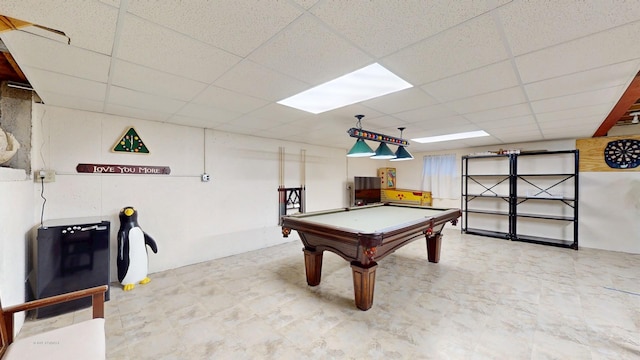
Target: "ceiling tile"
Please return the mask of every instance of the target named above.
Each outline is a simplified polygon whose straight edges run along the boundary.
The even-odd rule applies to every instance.
[[[301,119],[310,119],[315,117],[315,115],[296,109],[285,106],[275,103],[270,104],[262,107],[248,113],[248,115],[258,118],[264,119],[273,122],[274,126],[277,126],[283,123],[287,123]]]
[[[524,104],[519,104],[508,106],[470,113],[464,115],[469,121],[476,123],[481,123],[503,119],[523,116],[531,114],[531,110],[528,104],[522,103]]]
[[[390,115],[384,115],[375,117],[366,118],[362,120],[362,128],[374,132],[383,133],[389,135],[399,137],[400,131],[396,128],[401,127],[407,127],[407,122]],[[349,128],[358,126],[351,126],[345,127],[344,131],[346,132]]]
[[[296,126],[292,126],[290,122],[287,124],[277,125],[273,127],[261,131],[261,136],[269,138],[286,139],[292,141],[297,141],[297,135],[304,132],[304,127]]]
[[[392,114],[403,112],[436,104],[436,100],[419,88],[414,87],[362,102],[363,105],[381,112]]]
[[[403,2],[385,1],[377,2],[374,7],[368,2],[334,0],[321,2],[310,10],[313,14],[350,40],[373,55],[378,57],[387,55],[464,22],[488,11],[488,7],[484,1],[473,2],[425,1],[407,1]]]
[[[187,126],[197,127],[211,129],[215,129],[224,123],[219,122],[214,119],[208,118],[194,118],[186,116],[178,115],[171,115],[166,121],[166,122],[178,125]]]
[[[100,0],[100,2],[101,2],[114,7],[119,7],[120,5],[120,0]]]
[[[492,135],[503,139],[507,137],[512,134],[532,134],[536,133],[540,134],[540,128],[533,120],[528,122],[516,125],[497,128],[493,128],[486,131]]]
[[[109,57],[98,53],[71,46],[61,42],[53,41],[44,38],[36,37],[20,31],[13,31],[2,34],[2,39],[9,49],[11,53],[21,67],[30,67],[59,73],[90,80],[106,83],[108,76],[110,61]]]
[[[177,115],[172,115],[165,121],[172,124],[187,126],[191,126],[204,128],[209,129],[216,129],[216,127],[220,126],[225,123],[213,118],[195,118],[187,116]]]
[[[149,22],[145,21],[134,16],[128,15],[123,20],[122,31],[117,43],[116,53],[118,58],[144,66],[209,84],[240,61],[241,58],[201,42],[179,33]]]
[[[523,83],[529,83],[575,73],[640,58],[640,49],[637,45],[636,35],[640,32],[640,21],[589,36],[531,53],[516,57],[515,61]]]
[[[640,8],[636,2],[614,1],[552,1],[542,4],[535,1],[513,1],[497,10],[511,48],[514,55],[519,55],[580,38],[586,35],[595,33],[631,22],[637,21],[640,16]]]
[[[492,146],[495,150],[499,150],[501,147],[500,145],[504,143],[501,139],[493,136],[489,136],[487,137],[483,137],[464,139],[459,141],[459,148],[469,148],[483,146]]]
[[[217,80],[214,85],[233,91],[243,93],[250,96],[265,100],[278,101],[300,92],[309,88],[308,84],[302,82],[266,68],[250,61],[243,61]]]
[[[3,0],[1,7],[2,15],[8,16],[63,32],[70,40],[71,47],[80,48],[107,55],[111,54],[118,13],[118,9],[102,2],[79,0],[55,1],[21,0]],[[62,42],[66,45],[68,40],[63,36],[55,35]],[[28,32],[32,30],[23,29]]]
[[[237,118],[243,114],[231,111],[214,107],[191,103],[189,103],[176,112],[176,115],[202,119],[211,119],[215,121],[215,122],[224,123],[231,121]]]
[[[163,97],[185,101],[189,101],[202,91],[208,86],[204,83],[181,77],[120,60],[116,60],[112,69],[111,82],[113,85],[129,89]]]
[[[242,115],[230,121],[225,123],[225,125],[247,129],[252,129],[256,131],[255,135],[260,136],[259,131],[267,129],[274,127],[277,123],[260,118],[250,115]]]
[[[521,132],[523,133],[513,133],[507,134],[503,137],[495,136],[499,141],[505,144],[522,143],[536,141],[543,141],[544,137],[541,135],[540,131],[532,131],[527,133]]]
[[[309,14],[301,17],[269,41],[269,43],[254,51],[248,58],[250,60],[314,86],[326,82],[373,63],[373,58],[369,56],[324,26],[314,17]]]
[[[534,126],[535,128],[539,128],[533,116],[531,115],[526,115],[524,116],[520,116],[505,118],[497,120],[488,121],[482,122],[481,126],[483,130],[493,133],[494,130],[499,131],[503,129],[511,128],[515,128],[525,126]]]
[[[300,134],[304,134],[310,131],[314,131],[313,127],[314,121],[307,119],[303,119],[292,122],[278,125],[274,126],[269,129],[264,130],[263,134],[266,136],[272,136],[274,135],[279,138],[293,138]],[[345,130],[345,137],[346,135],[346,128]]]
[[[570,125],[566,127],[560,127],[552,129],[547,129],[543,130],[543,134],[545,139],[551,140],[556,139],[566,139],[567,137],[566,135],[567,131],[574,131],[572,129],[573,125]],[[597,126],[592,127],[588,126],[584,126],[576,131],[576,136],[572,138],[583,138],[592,137],[594,132],[597,130]]]
[[[101,101],[76,97],[62,94],[58,92],[43,91],[39,91],[38,94],[45,103],[50,105],[55,104],[55,106],[64,107],[66,108],[83,110],[95,112],[101,112],[105,104]]]
[[[343,136],[348,137],[347,130],[353,126],[355,122],[351,123],[349,119],[337,118],[324,116],[324,117],[315,115],[314,116],[308,117],[284,124],[286,126],[290,126],[295,129],[300,129],[297,133],[300,138],[308,139],[311,134],[314,133],[329,131],[335,136]],[[304,142],[304,139],[299,141]]]
[[[33,86],[37,86],[39,94],[44,92],[51,93],[57,92],[61,95],[91,100],[94,100],[100,103],[104,101],[106,90],[106,84],[103,83],[51,72],[29,67],[24,67],[23,71],[28,74],[29,81]],[[60,88],[60,84],[65,84],[64,88]]]
[[[218,125],[215,129],[221,131],[233,133],[238,134],[252,135],[256,135],[259,130],[256,129],[250,126],[242,126],[244,124],[231,122],[232,123],[226,123]]]
[[[564,110],[550,112],[540,113],[536,115],[538,122],[555,122],[559,120],[572,119],[578,119],[586,117],[598,117],[602,120],[605,115],[602,114],[608,114],[612,107],[611,103],[602,103],[604,104],[590,105]]]
[[[615,64],[551,79],[536,82],[524,85],[528,98],[532,101],[578,93],[621,85],[626,85],[633,75],[637,71],[640,66],[637,60]]]
[[[443,105],[438,104],[404,112],[394,114],[394,116],[409,123],[414,123],[432,120],[438,120],[446,118],[457,115],[455,111],[451,110],[451,108]]]
[[[550,112],[578,108],[584,106],[588,106],[602,104],[615,104],[624,90],[624,86],[619,86],[580,93],[531,102],[532,108],[538,113]]]
[[[421,85],[505,60],[508,56],[494,20],[490,15],[480,16],[398,52],[387,57],[380,63],[404,79],[409,79],[414,86]]]
[[[104,113],[111,114],[131,118],[152,120],[157,121],[164,121],[171,115],[169,114],[160,112],[149,109],[144,109],[132,107],[116,104],[111,103],[104,106]]]
[[[543,131],[547,131],[555,129],[565,129],[579,122],[583,127],[592,128],[590,137],[600,123],[602,117],[598,116],[575,116],[577,117],[570,118],[558,119],[554,121],[539,122],[540,127]]]
[[[309,9],[319,2],[319,0],[294,0],[297,4],[308,10]]]
[[[473,124],[468,120],[462,116],[457,115],[450,116],[441,118],[436,121],[423,121],[416,123],[411,123],[407,124],[407,127],[419,129],[423,129],[430,130],[434,128],[433,123],[438,124],[437,127],[444,128],[463,126],[466,128],[469,127],[477,129],[477,125]]]
[[[514,87],[505,89],[472,97],[470,98],[448,102],[446,106],[453,109],[462,114],[467,114],[492,109],[525,103],[526,99],[522,90],[520,87]]]
[[[211,45],[242,57],[246,56],[283,29],[295,19],[302,14],[302,10],[285,1],[191,1],[187,7],[184,2],[178,1],[163,2],[161,7],[155,1],[130,1],[128,8],[129,12],[167,28],[186,35],[191,38]]]
[[[214,107],[231,111],[238,113],[248,113],[270,103],[268,101],[218,87],[212,85],[208,87],[192,100],[193,103],[208,106]]]
[[[147,94],[115,86],[111,86],[108,91],[108,104],[121,105],[134,108],[149,110],[161,113],[174,113],[184,106],[186,102],[173,99],[163,98],[156,95]]]
[[[520,85],[518,79],[514,71],[510,61],[503,61],[497,63],[456,75],[445,79],[439,80],[426,84],[421,87],[432,96],[442,102],[447,102],[472,96],[491,92]]]
[[[348,124],[351,128],[351,124],[355,124],[357,120],[354,115],[365,115],[362,121],[363,124],[368,123],[368,120],[384,115],[384,114],[364,105],[363,103],[357,103],[315,115],[314,118],[318,119],[319,121],[328,122],[336,120],[343,124]]]

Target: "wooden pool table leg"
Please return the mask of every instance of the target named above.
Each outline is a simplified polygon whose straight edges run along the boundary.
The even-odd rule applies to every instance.
[[[429,262],[438,263],[440,258],[441,240],[442,237],[441,234],[436,234],[438,235],[426,236],[426,238],[428,257]]]
[[[363,267],[360,263],[353,261],[351,264],[354,284],[355,302],[357,307],[362,310],[365,311],[371,308],[373,304],[375,280],[375,277],[377,265],[375,262],[371,262],[367,267]]]
[[[306,271],[307,282],[309,286],[316,286],[320,284],[321,278],[322,264],[323,256],[323,252],[304,248],[305,269]]]

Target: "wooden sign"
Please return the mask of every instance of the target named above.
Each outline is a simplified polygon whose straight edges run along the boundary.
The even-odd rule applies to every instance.
[[[155,175],[169,175],[171,172],[170,167],[162,166],[129,165],[96,164],[78,164],[75,170],[79,173],[93,173],[116,174],[132,174]]]
[[[639,146],[640,136],[636,135],[627,135],[625,136],[599,137],[582,139],[576,139],[576,147],[580,153],[580,172],[587,172],[640,171],[638,164],[640,157],[640,148]]]

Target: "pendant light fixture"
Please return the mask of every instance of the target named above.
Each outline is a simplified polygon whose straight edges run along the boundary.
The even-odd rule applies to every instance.
[[[397,148],[395,155],[395,158],[394,158],[389,161],[398,161],[413,160],[414,158],[408,150],[403,146],[398,146],[398,150]],[[402,138],[402,133],[405,128],[406,127],[399,127],[400,133],[400,138]]]
[[[410,145],[407,140],[370,131],[362,129],[361,122],[364,115],[354,115],[358,119],[356,128],[351,128],[346,132],[352,137],[358,138],[356,142],[347,155],[349,157],[369,157],[373,159],[377,159],[390,160],[398,158],[398,160],[412,160],[413,156],[405,148]],[[381,143],[375,152],[366,144],[365,140],[375,141]],[[395,153],[389,148],[388,144],[397,145],[398,149]],[[402,137],[402,132],[405,128],[400,128]]]
[[[371,159],[376,159],[385,160],[394,159],[396,156],[394,152],[390,149],[386,143],[382,142],[378,147],[375,152],[375,155],[371,156]]]
[[[347,157],[369,157],[376,154],[366,143],[362,138],[357,138],[356,142],[349,152],[348,151]],[[358,119],[356,127],[357,126],[358,130],[362,131],[361,120],[365,115],[356,115],[355,117]]]
[[[363,139],[357,139],[356,142],[347,155],[349,157],[369,157],[376,154],[375,153],[370,146],[369,147]]]

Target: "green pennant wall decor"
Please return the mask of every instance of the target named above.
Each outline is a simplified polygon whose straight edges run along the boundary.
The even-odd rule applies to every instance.
[[[122,135],[120,139],[115,145],[112,151],[115,152],[122,152],[144,154],[148,154],[149,151],[136,131],[132,126]]]

